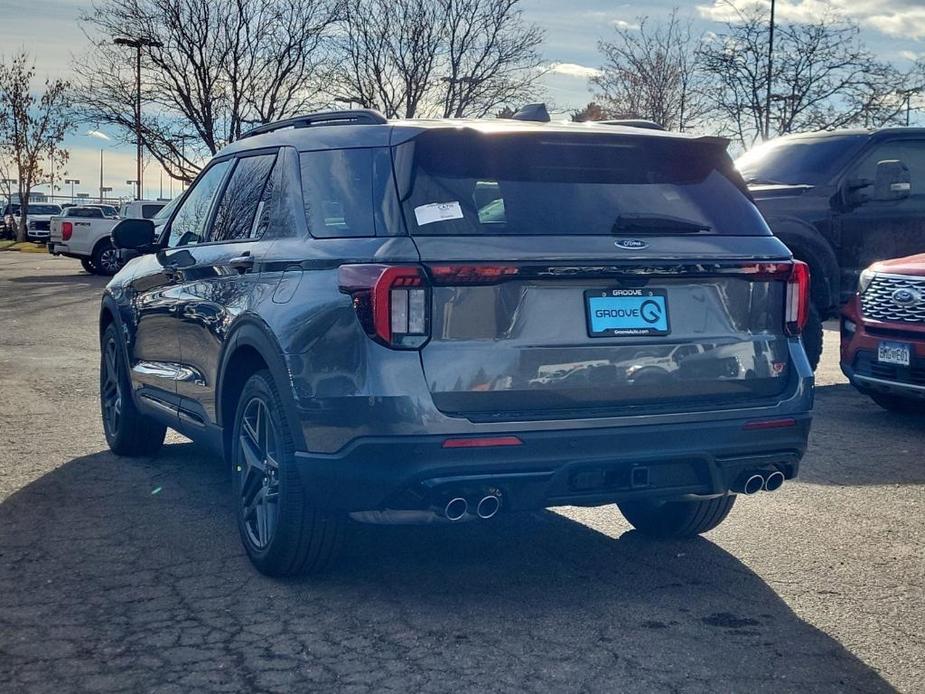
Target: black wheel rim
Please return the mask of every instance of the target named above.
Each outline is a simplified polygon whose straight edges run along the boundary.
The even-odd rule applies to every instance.
[[[119,376],[117,346],[115,340],[109,338],[104,347],[101,380],[101,395],[104,423],[110,435],[114,436],[118,433],[122,414],[122,391]]]
[[[115,274],[120,268],[119,253],[115,248],[106,248],[100,255],[100,265],[104,271]]]
[[[248,402],[244,409],[239,430],[239,454],[236,472],[239,476],[239,500],[245,532],[250,543],[257,549],[265,549],[272,541],[279,521],[279,487],[278,436],[265,402],[258,396]]]

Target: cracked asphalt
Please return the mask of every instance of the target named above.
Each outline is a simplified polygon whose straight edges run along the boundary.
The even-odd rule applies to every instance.
[[[888,414],[849,388],[837,368],[837,333],[829,329],[811,443],[799,480],[772,494],[741,500],[722,527],[691,542],[646,542],[612,508],[562,509],[451,527],[351,527],[341,560],[323,579],[274,581],[253,571],[240,545],[230,506],[230,483],[223,463],[175,434],[154,459],[124,460],[107,452],[98,415],[96,312],[104,280],[84,274],[76,261],[4,251],[0,260],[0,690],[12,692],[462,691],[763,692],[925,691],[925,462],[922,452],[925,420]]]

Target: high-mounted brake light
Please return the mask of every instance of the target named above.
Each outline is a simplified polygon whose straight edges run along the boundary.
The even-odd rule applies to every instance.
[[[62,222],[62,240],[67,242],[71,238],[73,231],[73,224],[70,222]]]
[[[806,324],[809,310],[810,276],[808,264],[794,259],[791,272],[787,284],[785,315],[785,331],[788,336],[799,336]]]
[[[521,271],[517,266],[507,265],[481,264],[438,264],[427,266],[435,285],[466,285],[495,284],[515,277]]]
[[[429,290],[423,270],[418,266],[408,266],[369,264],[343,265],[339,268],[339,283],[341,291],[351,295],[357,315],[367,334],[388,347],[414,349],[423,346],[429,337]]]

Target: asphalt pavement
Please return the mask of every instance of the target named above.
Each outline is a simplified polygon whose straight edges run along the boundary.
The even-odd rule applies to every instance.
[[[811,445],[798,481],[739,502],[725,524],[702,538],[686,542],[648,542],[632,531],[614,507],[559,509],[442,528],[351,526],[340,562],[323,578],[277,581],[256,573],[241,548],[232,514],[229,477],[223,463],[175,434],[153,459],[123,459],[107,452],[97,405],[97,310],[104,279],[84,274],[76,261],[2,251],[0,265],[0,692],[454,691],[765,692],[925,691],[925,418],[901,417],[881,410],[846,384],[837,367],[837,332],[827,329]]]

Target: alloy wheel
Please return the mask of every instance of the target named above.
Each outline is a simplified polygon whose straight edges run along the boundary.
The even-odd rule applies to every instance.
[[[103,364],[101,384],[101,395],[103,410],[104,422],[111,436],[118,434],[122,413],[122,391],[119,377],[118,364],[118,347],[114,339],[109,339],[104,346],[103,355]]]
[[[236,470],[240,478],[238,489],[244,528],[248,539],[257,549],[265,549],[273,539],[279,521],[279,490],[278,435],[265,402],[260,397],[253,397],[244,409],[240,427],[238,444],[240,448]]]
[[[107,248],[100,253],[99,259],[99,263],[104,272],[111,274],[115,274],[121,267],[118,249],[112,248]]]

